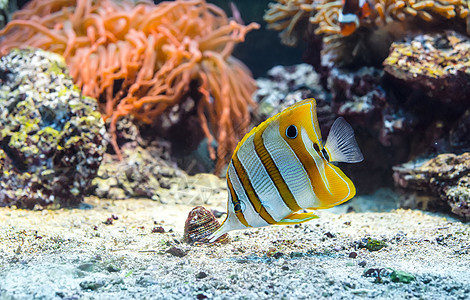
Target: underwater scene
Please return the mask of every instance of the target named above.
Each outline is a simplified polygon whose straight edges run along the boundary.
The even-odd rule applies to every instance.
[[[0,299],[440,299],[470,299],[470,5],[468,0],[197,0],[153,1],[145,0],[0,0]]]

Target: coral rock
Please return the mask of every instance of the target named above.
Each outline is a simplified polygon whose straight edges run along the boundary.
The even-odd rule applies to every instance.
[[[208,236],[214,232],[221,226],[213,214],[202,206],[198,206],[191,210],[186,221],[184,231],[183,241],[187,243],[208,243]],[[228,243],[229,239],[228,234],[224,234],[215,241],[221,243]]]
[[[140,145],[135,141],[124,144],[122,148],[123,159],[119,162],[113,155],[105,153],[102,165],[92,183],[92,193],[98,197],[118,200],[133,197],[141,197],[150,198],[163,204],[175,204],[196,205],[211,204],[227,197],[226,181],[211,174],[197,174],[192,176],[177,167],[170,157],[169,145],[161,140],[157,140],[148,145]]]
[[[466,152],[470,151],[470,139],[468,138],[470,135],[470,109],[467,109],[465,113],[461,116],[450,130],[449,139],[450,145],[461,152]]]
[[[394,167],[394,179],[397,185],[409,191],[418,191],[418,199],[426,199],[420,196],[426,195],[432,196],[430,206],[441,206],[442,202],[447,204],[453,213],[470,221],[470,153],[467,152],[460,155],[450,154],[442,154],[432,159],[420,163],[414,162],[404,164]]]
[[[368,126],[373,122],[381,119],[381,112],[386,103],[385,93],[381,86],[381,82],[383,71],[372,67],[364,67],[355,72],[351,72],[336,68],[331,68],[328,81],[328,87],[332,92],[332,102],[333,110],[339,115],[344,116],[349,120],[354,119],[354,123],[358,123],[364,126]]]
[[[384,70],[393,77],[403,82],[404,88],[418,88],[429,96],[445,103],[452,102],[462,102],[467,105],[470,103],[470,99],[468,96],[470,93],[470,38],[451,31],[447,31],[443,33],[419,35],[413,38],[409,38],[401,42],[396,42],[392,44],[390,54],[384,62]]]
[[[16,205],[17,207],[32,208],[36,205],[44,206],[54,203],[62,205],[74,205],[81,201],[91,181],[96,174],[106,148],[104,137],[105,131],[104,123],[97,109],[97,104],[94,99],[82,96],[69,75],[63,57],[40,50],[28,50],[14,50],[0,59],[0,205]]]

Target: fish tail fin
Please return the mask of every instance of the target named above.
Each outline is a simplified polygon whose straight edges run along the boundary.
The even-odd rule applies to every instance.
[[[324,148],[325,148],[327,152],[329,157],[329,161],[333,161],[342,162],[352,163],[361,162],[364,158],[355,139],[353,130],[351,126],[341,117],[336,119],[331,128]]]

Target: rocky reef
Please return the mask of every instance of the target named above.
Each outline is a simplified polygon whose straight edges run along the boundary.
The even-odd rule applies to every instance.
[[[124,144],[122,148],[123,160],[117,160],[115,156],[106,153],[96,178],[92,182],[91,193],[99,197],[119,200],[131,198],[149,198],[164,204],[178,204],[199,205],[211,203],[216,199],[227,199],[225,181],[212,174],[198,174],[191,176],[179,168],[170,156],[170,143],[161,140],[147,144],[141,139],[141,143],[134,141]]]
[[[393,43],[390,49],[390,54],[384,62],[384,70],[396,80],[397,84],[405,88],[418,90],[430,97],[437,99],[439,101],[446,103],[466,104],[470,103],[468,96],[470,93],[470,37],[451,31],[447,31],[443,33],[423,34]]]
[[[106,148],[104,123],[97,109],[97,104],[94,99],[82,96],[80,91],[73,83],[63,58],[59,55],[40,50],[28,49],[24,50],[13,50],[0,60],[0,205],[32,208],[37,205],[46,206],[54,203],[65,206],[79,204],[83,198],[92,180],[96,174]]]
[[[416,194],[403,198],[403,206],[419,207],[424,209],[431,208],[450,208],[451,211],[465,220],[470,220],[470,153],[467,152],[460,155],[450,154],[442,154],[432,159],[410,162],[394,167],[394,179],[397,185],[406,191],[412,191]]]

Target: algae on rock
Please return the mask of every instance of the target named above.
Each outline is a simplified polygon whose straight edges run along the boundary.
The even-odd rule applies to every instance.
[[[32,208],[36,205],[44,206],[54,203],[62,205],[74,205],[81,201],[91,181],[95,176],[106,148],[104,136],[106,132],[104,123],[98,110],[96,100],[88,97],[83,97],[69,75],[64,59],[59,55],[41,50],[31,49],[20,50],[14,49],[0,60],[0,205]]]

